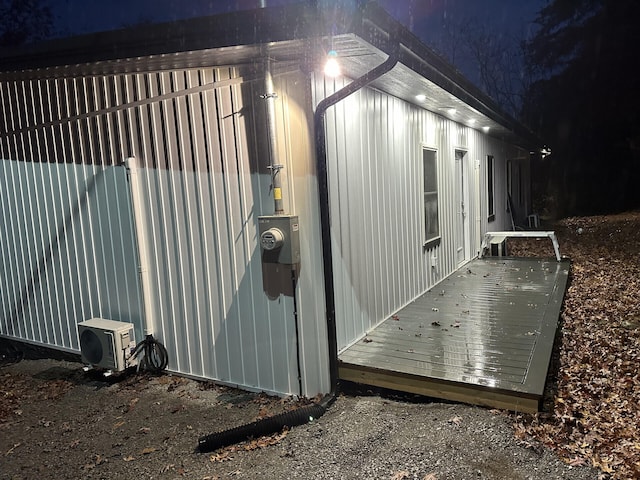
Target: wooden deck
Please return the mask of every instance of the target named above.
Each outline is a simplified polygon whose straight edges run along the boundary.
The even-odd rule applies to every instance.
[[[491,257],[473,260],[373,330],[365,338],[340,353],[340,379],[450,400],[524,412],[537,412],[542,398],[562,302],[567,286],[570,262],[547,259]]]

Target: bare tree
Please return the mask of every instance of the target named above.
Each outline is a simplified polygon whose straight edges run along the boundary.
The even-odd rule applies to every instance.
[[[524,40],[507,36],[494,30],[491,26],[474,18],[463,18],[456,22],[449,22],[444,26],[442,41],[433,47],[513,116],[519,117],[522,104],[523,94],[531,83],[531,73],[525,68],[524,55]]]

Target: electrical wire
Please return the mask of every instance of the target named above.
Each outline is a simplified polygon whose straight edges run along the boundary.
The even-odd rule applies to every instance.
[[[142,370],[154,373],[159,373],[167,367],[168,363],[168,353],[164,345],[155,339],[154,339],[153,335],[147,335],[144,340],[143,340],[137,344],[132,353],[130,358],[132,359],[143,353],[142,357],[138,360],[138,371]]]

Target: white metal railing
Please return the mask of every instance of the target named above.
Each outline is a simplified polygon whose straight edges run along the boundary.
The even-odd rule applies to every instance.
[[[480,252],[480,258],[483,257],[485,250],[489,249],[491,244],[499,245],[499,253],[501,256],[501,243],[507,238],[549,238],[552,242],[556,258],[558,262],[561,261],[561,257],[559,249],[559,245],[554,231],[498,231],[496,232],[489,232],[485,233]]]

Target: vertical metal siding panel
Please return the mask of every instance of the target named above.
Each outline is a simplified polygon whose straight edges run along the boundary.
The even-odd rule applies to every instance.
[[[90,120],[91,138],[91,158],[100,158],[100,166],[94,171],[94,175],[101,175],[103,181],[99,183],[98,194],[96,204],[99,212],[97,240],[101,245],[97,247],[102,259],[101,279],[103,287],[100,291],[101,305],[101,316],[108,318],[118,318],[120,313],[118,306],[114,309],[112,305],[121,306],[121,284],[127,284],[127,279],[125,275],[120,281],[117,276],[116,253],[115,249],[116,241],[112,227],[113,221],[111,203],[118,200],[118,193],[112,182],[112,176],[105,166],[108,162],[106,158],[103,125],[101,118],[95,118]],[[94,77],[88,80],[89,89],[91,96],[90,100],[91,110],[96,111],[105,107],[99,79]],[[110,290],[110,294],[105,293]]]
[[[206,142],[202,122],[202,113],[200,99],[200,94],[190,95],[186,98],[188,115],[187,119],[192,147],[193,177],[191,197],[192,212],[191,221],[193,238],[192,243],[193,255],[192,259],[193,279],[195,295],[197,299],[197,315],[194,319],[194,329],[196,333],[192,347],[193,356],[192,363],[192,373],[200,376],[204,376],[206,348],[204,340],[209,337],[206,326],[211,316],[209,309],[210,301],[206,282],[209,257],[206,247],[206,233],[202,219],[204,178],[206,180],[206,164],[207,156],[205,148]],[[186,87],[190,88],[200,85],[199,78],[199,71],[187,71],[186,76]]]
[[[19,321],[21,326],[20,330],[23,338],[33,338],[33,305],[31,301],[32,294],[30,290],[30,272],[34,270],[31,264],[32,259],[28,235],[27,226],[16,214],[14,222],[14,228],[18,230],[19,247],[16,248],[17,256],[22,260],[19,262],[20,270],[19,299],[18,311],[24,311],[25,313]],[[25,192],[24,163],[19,163],[16,172],[15,181],[16,191],[14,192],[16,204],[15,212],[24,212],[27,207],[25,204]]]
[[[301,249],[302,268],[298,282],[298,318],[300,325],[301,353],[304,395],[312,396],[329,390],[326,325],[323,286],[322,250],[319,217],[317,179],[315,172],[313,149],[313,121],[308,111],[309,101],[307,90],[309,80],[300,72],[286,76],[279,82],[282,105],[283,128],[278,130],[285,132],[286,160],[291,177],[291,203],[300,221]]]
[[[211,182],[213,191],[212,208],[216,230],[217,259],[218,299],[219,319],[216,325],[215,354],[220,379],[230,381],[232,377],[232,361],[228,323],[228,312],[230,311],[233,299],[230,293],[233,288],[231,272],[232,266],[231,250],[229,239],[231,234],[229,230],[227,217],[226,182],[226,173],[229,167],[226,163],[225,148],[221,122],[223,115],[219,98],[221,92],[215,91],[208,94],[209,109],[211,109],[209,119],[214,122],[214,134],[210,138],[212,145],[209,150],[213,153]],[[212,71],[213,80],[218,80],[218,72]]]
[[[95,157],[94,145],[91,124],[93,119],[78,120],[82,134],[80,144],[82,146],[81,159],[84,174],[83,195],[81,202],[81,209],[85,212],[86,224],[86,230],[89,234],[86,255],[88,260],[87,269],[92,301],[91,313],[96,312],[98,316],[104,316],[103,307],[100,291],[104,288],[103,283],[103,273],[101,267],[105,264],[104,249],[98,243],[102,237],[101,226],[100,224],[103,210],[100,206],[99,191],[103,181],[101,177],[103,173],[94,163]],[[81,84],[82,92],[82,112],[96,110],[93,106],[94,100],[92,95],[90,79],[84,77]]]
[[[364,227],[362,212],[364,206],[362,180],[367,167],[366,162],[355,162],[345,161],[346,172],[347,193],[350,203],[356,204],[360,214],[349,216],[349,233],[346,239],[350,253],[351,261],[349,266],[351,282],[353,286],[353,305],[352,309],[353,327],[355,332],[367,331],[368,325],[366,312],[367,298],[367,281],[365,267],[364,254],[368,246],[365,242]],[[353,119],[354,115],[345,115],[345,137],[348,141],[350,154],[345,159],[353,157],[360,158],[365,158],[363,143],[363,131],[361,127],[362,119],[358,118],[363,110],[360,106],[365,101],[365,96],[361,90],[353,98],[354,103],[358,103],[356,112],[359,112],[354,123]]]
[[[50,183],[49,176],[49,169],[47,164],[49,151],[45,129],[41,127],[38,131],[38,149],[37,153],[38,161],[37,171],[34,175],[35,191],[35,200],[39,214],[38,222],[39,230],[38,240],[40,247],[42,265],[48,267],[40,269],[44,278],[40,285],[42,303],[44,310],[43,326],[44,336],[41,341],[48,344],[52,343],[54,335],[53,325],[61,320],[58,309],[54,307],[58,300],[57,285],[52,269],[55,244],[52,240],[49,211],[55,203],[48,199],[49,195],[47,187]],[[44,102],[43,89],[47,85],[42,81],[32,81],[31,89],[37,89],[37,95],[33,96],[32,107],[34,112],[39,112],[35,119],[36,124],[50,121],[49,109]]]
[[[165,341],[166,336],[164,319],[171,304],[171,292],[166,291],[166,266],[168,246],[165,241],[166,235],[166,223],[163,217],[164,200],[163,179],[166,174],[165,169],[168,161],[165,157],[164,130],[163,119],[164,103],[158,102],[147,106],[146,113],[142,118],[145,125],[148,125],[148,134],[146,128],[142,128],[142,148],[143,164],[147,167],[141,170],[145,179],[143,183],[146,187],[146,195],[144,195],[144,209],[146,216],[148,233],[147,237],[151,243],[148,247],[150,253],[148,257],[152,286],[159,294],[153,296],[153,311],[145,313],[154,321],[150,326],[153,330],[155,335]],[[159,74],[148,74],[145,87],[150,98],[162,94],[162,84]]]
[[[206,254],[205,259],[207,277],[206,288],[209,293],[209,320],[206,324],[207,328],[207,335],[203,337],[203,343],[211,348],[205,348],[204,355],[207,360],[204,367],[204,374],[212,378],[228,378],[229,372],[226,351],[226,338],[218,338],[222,331],[222,326],[224,310],[221,300],[222,283],[220,246],[221,242],[220,235],[217,194],[222,191],[221,179],[222,175],[221,168],[220,153],[215,100],[215,95],[213,91],[207,91],[202,94],[202,101],[204,128],[206,134],[206,147],[208,155],[207,175],[203,177],[202,221],[206,232],[205,239]],[[211,83],[214,79],[213,71],[205,68],[202,72],[202,83]]]
[[[16,243],[14,239],[15,231],[13,228],[12,216],[13,206],[12,198],[13,176],[13,167],[15,162],[8,160],[3,160],[0,177],[2,189],[2,200],[3,214],[2,218],[3,232],[2,238],[3,254],[3,268],[5,276],[5,284],[3,285],[2,292],[4,307],[4,317],[0,327],[3,334],[17,336],[14,325],[15,319],[15,307],[17,303],[18,296],[16,287],[19,280],[17,272],[16,256],[14,250]]]
[[[31,244],[32,268],[29,273],[30,293],[30,301],[33,302],[33,316],[32,321],[34,325],[33,338],[39,342],[46,342],[46,329],[45,324],[47,315],[45,311],[46,300],[43,293],[46,282],[44,275],[46,274],[44,252],[42,248],[43,244],[41,237],[41,213],[38,202],[39,193],[37,191],[36,164],[32,162],[25,164],[26,192],[28,196],[28,204],[31,220],[30,225],[24,225],[28,230],[28,242]]]
[[[385,161],[383,138],[387,130],[387,125],[383,103],[386,96],[379,92],[375,92],[374,108],[371,113],[373,120],[373,125],[375,133],[374,150],[374,157],[376,161],[376,179],[375,191],[379,193],[384,192],[388,189],[387,182],[387,165]],[[376,254],[380,263],[379,275],[377,279],[379,283],[378,290],[380,292],[381,306],[380,316],[384,316],[388,306],[390,296],[388,284],[390,277],[388,267],[388,257],[385,250],[387,236],[385,234],[388,228],[387,213],[384,201],[381,205],[379,195],[377,200],[374,204],[378,208],[377,222],[378,244]]]
[[[40,289],[41,283],[40,255],[38,253],[41,244],[37,238],[39,234],[38,220],[39,212],[37,212],[35,222],[32,214],[29,222],[22,222],[29,259],[29,269],[27,273],[27,291],[31,313],[30,324],[32,331],[31,336],[37,341],[42,341],[42,323],[44,315],[43,300]],[[28,212],[34,211],[35,196],[33,193],[35,188],[33,170],[34,172],[34,144],[31,132],[26,134],[26,151],[23,158],[28,159],[32,162],[23,164],[24,168],[23,175],[23,204]],[[21,86],[22,102],[20,106],[23,113],[25,125],[30,126],[34,124],[32,99],[30,82],[22,81]]]
[[[7,327],[7,333],[14,336],[22,337],[22,330],[17,313],[17,310],[20,305],[22,284],[21,265],[22,260],[17,249],[21,244],[18,237],[19,233],[16,223],[14,219],[17,205],[15,191],[17,185],[15,177],[16,175],[17,162],[10,161],[6,163],[6,173],[5,193],[4,197],[8,204],[3,216],[5,220],[7,237],[7,254],[3,257],[9,259],[10,269],[9,276],[12,292],[12,296],[10,304],[10,311],[6,321],[11,323]]]
[[[274,77],[274,83],[278,82],[276,89],[278,95],[277,99],[262,101],[251,110],[257,114],[252,117],[254,136],[254,162],[253,189],[256,194],[255,214],[272,214],[274,209],[273,199],[270,194],[272,187],[271,176],[266,168],[271,159],[264,145],[268,134],[266,122],[267,108],[266,101],[274,101],[274,109],[276,113],[276,148],[274,160],[285,165],[285,170],[280,170],[280,175],[285,175],[291,188],[283,195],[283,199],[290,207],[290,212],[300,214],[301,205],[292,200],[295,194],[294,175],[295,157],[290,154],[291,139],[289,135],[289,117],[287,92],[281,90],[286,88]],[[287,350],[282,343],[290,341],[275,335],[274,325],[282,321],[289,321],[284,308],[290,302],[281,302],[280,298],[272,300],[262,293],[261,279],[256,275],[254,279],[254,290],[257,296],[258,309],[264,311],[264,317],[255,324],[257,342],[256,351],[257,359],[263,359],[258,366],[258,373],[262,382],[272,385],[283,385],[288,387],[292,385],[287,367],[287,359],[281,357],[281,352]],[[264,93],[264,85],[253,83],[247,85],[247,95],[255,102]],[[305,233],[304,217],[299,218],[301,239]],[[300,325],[300,333],[303,343],[299,348],[304,351],[304,325]],[[298,278],[298,292],[302,292],[303,279]],[[304,304],[301,299],[298,303],[298,311],[302,312]],[[260,249],[256,246],[255,254],[260,257]],[[300,313],[299,319],[305,319],[304,315]],[[261,117],[257,112],[263,112]],[[304,245],[301,240],[301,250]],[[263,141],[262,147],[259,140]]]
[[[368,330],[371,326],[371,318],[375,318],[378,307],[378,298],[377,292],[380,282],[375,272],[377,259],[375,254],[376,236],[372,227],[375,209],[374,205],[377,204],[377,194],[374,193],[371,183],[371,178],[377,168],[373,156],[372,147],[373,135],[371,131],[371,117],[370,112],[373,107],[373,95],[368,91],[363,91],[358,121],[361,127],[362,154],[367,160],[362,172],[360,186],[362,194],[361,224],[358,230],[361,236],[362,248],[365,254],[363,260],[365,265],[361,276],[368,281],[368,287],[363,301],[367,314],[364,319],[363,329]],[[376,200],[373,204],[374,195]]]
[[[176,296],[182,321],[175,322],[176,336],[175,346],[179,353],[179,358],[183,359],[180,369],[191,374],[193,368],[191,346],[194,340],[193,333],[190,323],[197,317],[198,299],[194,297],[195,291],[192,279],[192,260],[193,256],[192,241],[191,206],[190,191],[194,189],[191,185],[192,177],[191,166],[193,162],[190,145],[186,100],[182,95],[173,99],[173,106],[175,118],[175,138],[181,170],[173,175],[175,217],[176,221],[172,226],[177,242],[178,250],[177,254],[179,267],[178,271]],[[172,91],[179,91],[184,90],[185,86],[184,72],[172,72]]]
[[[228,345],[230,380],[245,385],[245,370],[244,351],[242,339],[243,333],[241,318],[243,311],[236,295],[243,271],[243,265],[238,265],[239,256],[238,249],[242,250],[241,237],[242,223],[240,219],[241,207],[238,156],[236,149],[231,89],[227,87],[218,91],[218,102],[222,148],[222,159],[225,170],[224,180],[225,186],[225,198],[227,231],[226,240],[231,261],[229,275],[230,282],[225,293],[227,308],[225,315],[225,323]],[[222,80],[230,78],[229,71],[220,71],[218,79]]]
[[[10,275],[10,268],[6,265],[11,261],[7,254],[8,250],[8,230],[6,224],[6,203],[5,196],[7,189],[6,170],[8,162],[0,156],[0,208],[3,213],[2,218],[0,218],[0,251],[3,256],[3,260],[0,265],[0,302],[2,306],[0,325],[0,334],[7,335],[8,333],[7,323],[10,314],[11,294],[11,286],[9,281]],[[0,83],[0,104],[4,109],[4,103],[1,95],[2,83]]]
[[[366,91],[366,103],[362,121],[367,133],[367,152],[368,166],[364,180],[367,185],[365,189],[367,195],[363,202],[366,214],[366,224],[369,228],[370,236],[367,240],[369,254],[367,263],[369,268],[367,277],[370,283],[370,294],[371,318],[368,322],[369,329],[374,321],[381,316],[384,307],[382,298],[384,289],[382,277],[382,259],[379,254],[382,236],[384,236],[384,229],[379,219],[379,210],[380,195],[379,184],[381,176],[384,177],[384,171],[379,163],[375,146],[378,133],[375,111],[379,94],[375,91]]]
[[[337,257],[341,260],[340,270],[340,284],[343,290],[342,303],[342,315],[345,320],[345,330],[344,334],[346,338],[352,338],[357,330],[354,305],[358,294],[354,290],[355,280],[352,276],[353,255],[349,243],[351,236],[351,209],[344,209],[339,207],[334,210],[336,214],[333,221],[339,221],[339,250],[342,254]],[[354,95],[335,105],[332,109],[335,121],[336,155],[338,160],[335,165],[334,174],[330,180],[335,189],[337,205],[349,205],[349,191],[351,179],[348,167],[354,163],[350,161],[351,139],[347,140],[349,138],[346,129],[347,111],[353,111],[356,96]]]
[[[83,238],[81,222],[78,212],[79,203],[77,175],[74,163],[78,157],[75,150],[77,143],[74,138],[75,123],[70,123],[63,126],[64,138],[63,148],[67,169],[61,179],[61,191],[66,192],[63,214],[68,219],[67,240],[67,252],[69,263],[69,278],[71,282],[69,290],[73,294],[75,302],[73,318],[88,318],[89,307],[85,305],[86,293],[86,264],[83,246]],[[75,97],[75,92],[70,90],[70,84],[74,81],[62,79],[61,91],[63,98],[62,116],[67,117],[77,114],[70,99]],[[72,340],[68,324],[63,329],[63,345]]]
[[[347,114],[349,110],[349,104],[345,102],[344,106],[346,110],[342,117],[345,121],[345,138],[349,152],[345,158],[346,177],[344,177],[346,194],[349,203],[354,205],[353,214],[348,216],[348,234],[344,240],[350,253],[349,272],[349,277],[353,294],[353,299],[351,311],[353,328],[354,332],[364,332],[368,327],[366,308],[367,286],[368,280],[365,276],[363,269],[364,263],[363,252],[367,247],[362,223],[363,199],[363,192],[361,180],[367,167],[366,162],[352,162],[347,160],[353,157],[358,158],[364,158],[364,150],[361,143],[362,139],[362,129],[360,125],[361,121],[352,122],[353,114]],[[356,111],[362,110],[360,106],[364,100],[363,92],[359,91],[351,99],[355,105]],[[356,210],[359,214],[355,215]]]
[[[136,325],[136,339],[142,338],[141,317],[141,294],[137,271],[137,254],[135,248],[129,190],[129,186],[123,167],[111,167],[106,180],[106,201],[108,212],[108,228],[110,235],[109,247],[113,260],[113,269],[107,277],[106,297],[110,304],[111,315],[107,314],[109,318],[128,320]],[[114,125],[115,114],[105,114],[98,119],[98,134],[101,155],[104,167],[119,165],[124,159],[120,158],[115,146],[116,136]],[[97,105],[104,109],[114,106],[112,102],[113,94],[109,77],[99,77],[96,86]],[[118,296],[114,306],[108,292],[113,288],[117,289]]]
[[[167,162],[165,168],[157,171],[158,204],[159,216],[158,222],[160,239],[159,244],[160,249],[166,249],[167,254],[160,254],[163,264],[162,274],[160,278],[160,290],[163,294],[163,303],[160,320],[161,337],[167,346],[174,354],[170,367],[179,370],[186,361],[178,350],[177,319],[181,318],[178,304],[179,300],[176,282],[178,281],[179,269],[174,252],[179,252],[179,248],[173,227],[176,212],[173,196],[175,170],[179,170],[178,157],[174,135],[175,129],[172,100],[162,100],[160,104],[160,125],[162,129],[161,147],[165,152]],[[164,72],[159,74],[159,94],[163,95],[172,91],[170,73]]]
[[[244,277],[238,295],[243,298],[246,305],[245,313],[241,318],[244,324],[243,329],[243,338],[246,368],[245,375],[246,385],[255,386],[261,386],[258,366],[256,328],[256,307],[255,302],[256,294],[262,290],[256,287],[255,279],[261,278],[261,265],[259,259],[260,254],[257,242],[257,223],[252,218],[252,212],[255,207],[255,197],[251,167],[251,153],[248,149],[248,136],[255,136],[250,122],[251,116],[241,114],[245,109],[242,93],[242,86],[235,85],[231,87],[234,110],[234,115],[241,184],[242,201],[241,206],[242,236],[243,244],[241,259],[245,266]],[[255,106],[249,98],[248,110],[253,111]],[[284,303],[289,305],[289,299],[285,299]],[[233,71],[234,76],[238,76],[237,72]],[[291,325],[288,321],[284,324]]]

